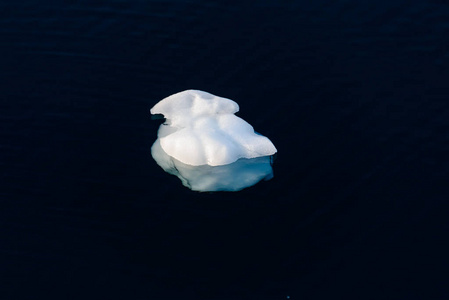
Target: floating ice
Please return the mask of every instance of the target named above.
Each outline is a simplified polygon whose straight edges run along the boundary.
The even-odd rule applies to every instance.
[[[215,190],[238,190],[256,183],[262,179],[268,179],[272,178],[271,157],[278,151],[269,139],[255,132],[252,126],[242,119],[234,115],[239,109],[238,104],[232,100],[220,97],[198,90],[188,90],[170,96],[162,100],[151,109],[151,114],[155,115],[162,114],[167,121],[159,127],[158,138],[152,148],[152,156],[160,166],[169,173],[177,175],[183,182],[187,186],[194,190],[208,191]]]
[[[151,110],[151,114],[163,114],[167,122],[161,126],[158,133],[162,149],[169,155],[186,164],[195,166],[204,165],[216,166],[229,164],[241,158],[251,158],[272,155],[278,151],[269,139],[256,133],[251,125],[242,119],[234,115],[239,109],[238,104],[232,100],[215,96],[206,92],[195,90],[188,90],[170,96],[157,103]]]

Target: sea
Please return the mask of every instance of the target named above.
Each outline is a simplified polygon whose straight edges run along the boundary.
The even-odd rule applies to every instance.
[[[50,299],[206,300],[405,299],[449,299],[449,161],[449,3],[441,0],[391,0],[387,1],[321,0],[200,1],[196,0],[32,0],[14,1],[0,0],[0,300]],[[188,89],[201,90],[236,101],[240,107],[238,115],[271,140],[278,150],[273,166],[274,178],[238,192],[197,192],[187,189],[177,177],[164,172],[150,156],[160,122],[152,119],[148,110],[163,98]]]

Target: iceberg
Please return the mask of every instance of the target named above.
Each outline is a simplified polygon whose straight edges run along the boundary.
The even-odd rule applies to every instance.
[[[256,133],[251,125],[234,114],[240,110],[238,104],[230,99],[219,97],[203,91],[195,90],[187,90],[167,97],[156,104],[150,111],[152,115],[163,115],[165,122],[159,126],[157,141],[152,146],[152,155],[155,160],[166,172],[178,176],[186,187],[199,191],[215,191],[219,190],[234,191],[253,185],[263,179],[272,179],[272,157],[277,151],[272,142],[266,137]]]

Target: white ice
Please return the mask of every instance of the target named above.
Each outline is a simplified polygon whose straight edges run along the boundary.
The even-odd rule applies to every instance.
[[[187,90],[168,97],[157,103],[151,110],[151,114],[162,114],[167,121],[160,126],[158,133],[158,141],[162,150],[169,156],[187,165],[196,166],[208,165],[213,166],[220,166],[233,163],[242,158],[254,158],[273,155],[278,151],[268,138],[256,133],[251,125],[242,119],[234,115],[239,109],[238,104],[230,99],[219,97],[203,91],[195,90]]]

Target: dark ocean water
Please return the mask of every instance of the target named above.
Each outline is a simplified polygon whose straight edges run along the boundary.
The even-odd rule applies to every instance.
[[[444,1],[229,1],[225,3],[214,1],[24,1],[0,1],[0,299],[337,299],[449,299],[448,151],[449,147],[449,5]],[[239,115],[272,140],[278,150],[273,179],[237,193],[196,193],[182,186],[178,179],[165,173],[151,158],[150,149],[160,123],[150,120],[149,108],[163,98],[191,87],[236,100],[240,106]]]

